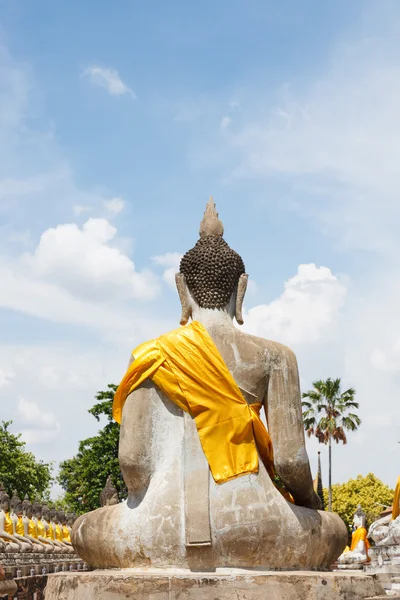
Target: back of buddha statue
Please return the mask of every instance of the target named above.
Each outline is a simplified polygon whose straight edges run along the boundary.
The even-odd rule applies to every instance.
[[[329,566],[345,546],[347,534],[345,526],[336,515],[318,512],[319,500],[315,494],[305,444],[297,363],[293,352],[281,344],[246,334],[233,326],[233,319],[243,324],[242,308],[247,282],[243,260],[223,240],[223,227],[210,200],[201,224],[199,242],[183,257],[176,281],[182,307],[181,326],[192,319],[193,324],[171,333],[180,363],[178,370],[161,354],[165,336],[141,346],[133,352],[132,363],[116,394],[118,419],[121,423],[119,451],[120,466],[129,494],[127,502],[101,508],[78,519],[74,526],[73,541],[81,556],[95,566],[139,567],[143,566],[212,569],[219,567],[274,568],[319,568]],[[243,448],[251,459],[245,466],[220,479],[209,461],[219,455],[239,454]],[[241,412],[240,430],[230,414],[231,431],[225,426],[223,410],[230,412],[233,405]],[[292,496],[293,504],[285,499],[272,480],[276,472]],[[257,444],[272,440],[269,458],[274,468],[269,469]],[[258,439],[252,427],[263,428],[258,416],[264,410],[268,431]],[[196,402],[191,398],[190,377],[196,379]],[[193,336],[195,330],[203,332],[204,347]],[[200,422],[208,410],[209,422]],[[213,353],[214,363],[210,363],[207,353]],[[143,363],[147,373],[139,375]],[[231,391],[222,398],[223,388]],[[185,369],[185,357],[190,366]]]

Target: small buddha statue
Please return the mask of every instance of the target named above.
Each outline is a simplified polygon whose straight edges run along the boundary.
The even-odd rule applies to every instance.
[[[360,567],[369,562],[368,550],[370,546],[367,537],[367,531],[365,527],[366,521],[366,515],[359,504],[353,519],[354,530],[352,534],[352,539],[350,548],[346,551],[342,553],[338,559],[339,567],[346,565],[350,565],[353,567],[358,566]]]
[[[63,526],[61,522],[62,518],[62,511],[58,511],[54,510],[53,522],[52,522],[55,534],[56,541],[61,545],[65,553],[73,553],[74,551],[72,544],[70,542],[66,542],[63,538]],[[51,515],[52,513],[53,511],[51,511]]]
[[[36,500],[33,505],[33,519],[31,519],[35,522],[37,533],[37,539],[45,545],[45,552],[49,554],[55,552],[55,546],[54,542],[50,539],[46,537],[46,529],[44,524],[42,521],[42,505]]]
[[[62,553],[63,549],[60,543],[55,540],[55,536],[53,528],[50,522],[51,518],[50,517],[50,509],[45,503],[42,507],[42,516],[41,521],[44,527],[45,533],[44,537],[53,545],[54,551],[56,553]]]
[[[26,494],[24,500],[22,503],[23,514],[22,518],[23,530],[23,537],[28,539],[32,542],[33,546],[33,552],[45,553],[45,546],[42,542],[38,540],[38,535],[36,525],[32,519],[33,513],[32,503],[29,500],[28,496]]]
[[[62,542],[63,543],[68,546],[70,554],[74,552],[74,550],[73,546],[71,542],[70,533],[67,527],[67,518],[65,512],[61,511],[60,510],[58,514],[59,516],[59,524],[61,532]]]
[[[119,463],[128,492],[127,500],[113,505],[109,504],[79,517],[73,526],[72,539],[76,551],[84,561],[98,568],[173,567],[211,571],[221,567],[276,569],[328,569],[345,548],[347,537],[346,527],[337,514],[319,511],[320,501],[314,489],[305,443],[298,369],[295,354],[283,344],[243,333],[234,324],[243,324],[242,308],[248,279],[242,258],[223,239],[224,229],[211,198],[200,226],[200,238],[182,259],[176,281],[182,308],[181,327],[142,344],[133,350],[127,371],[114,397],[113,416],[120,424]],[[267,429],[261,418],[261,411],[265,414]]]
[[[118,504],[119,500],[117,491],[115,487],[112,482],[110,474],[107,478],[105,486],[100,495],[100,506],[108,506]]]
[[[13,553],[22,552],[24,548],[21,541],[13,534],[13,525],[9,513],[9,496],[3,489],[0,498],[0,538],[5,546],[5,552]]]
[[[17,491],[14,489],[13,495],[10,502],[10,517],[12,522],[13,528],[13,534],[21,543],[21,548],[23,552],[33,552],[33,545],[30,539],[24,537],[24,530],[22,520],[22,502],[18,495]]]

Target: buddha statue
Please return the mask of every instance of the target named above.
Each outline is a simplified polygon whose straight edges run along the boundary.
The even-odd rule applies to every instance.
[[[61,529],[61,535],[62,543],[68,546],[69,552],[71,553],[75,552],[71,542],[70,533],[69,529],[67,527],[67,518],[65,512],[61,511],[58,512],[60,531]]]
[[[23,509],[22,508],[22,502],[18,495],[17,491],[15,489],[13,495],[10,502],[10,516],[13,528],[13,534],[21,543],[21,550],[24,552],[33,552],[33,543],[29,539],[24,537],[24,530],[22,520]]]
[[[63,514],[62,511],[58,511],[54,510],[53,524],[55,535],[56,541],[62,546],[64,553],[73,553],[74,551],[72,544],[63,538],[63,526],[62,522],[63,518]]]
[[[279,343],[241,332],[232,321],[243,324],[242,307],[248,279],[241,257],[229,247],[223,237],[223,227],[211,198],[200,227],[200,240],[182,259],[176,281],[182,308],[181,327],[133,350],[127,371],[114,398],[113,415],[120,424],[119,462],[128,493],[127,500],[114,505],[107,505],[79,517],[73,527],[72,540],[76,551],[84,561],[97,568],[120,567],[182,568],[210,571],[220,567],[266,569],[328,569],[346,547],[347,529],[337,514],[319,511],[320,501],[314,489],[305,443],[297,362],[293,351]],[[265,413],[266,428],[261,417],[261,411]]]
[[[43,508],[41,504],[36,500],[33,505],[33,520],[36,526],[37,535],[37,539],[45,546],[45,551],[47,554],[55,552],[56,547],[53,541],[46,537],[46,529],[45,525],[42,520],[43,512]]]
[[[45,503],[42,507],[42,513],[41,522],[43,525],[45,533],[44,537],[53,545],[54,551],[56,553],[60,553],[64,550],[61,544],[55,540],[55,536],[54,532],[53,527],[50,522],[51,518],[50,517],[50,509]]]
[[[366,515],[359,504],[353,519],[353,525],[354,529],[352,535],[352,539],[350,548],[346,548],[345,550],[338,559],[339,567],[349,565],[353,568],[356,566],[362,567],[361,566],[369,562],[368,550],[370,546],[367,537],[367,531],[365,527],[366,521]]]
[[[118,504],[119,500],[117,491],[115,487],[112,482],[111,476],[108,476],[106,482],[105,486],[101,493],[99,498],[101,507],[106,506]]]
[[[396,484],[392,509],[391,513],[387,514],[371,524],[368,533],[368,538],[372,538],[376,546],[400,545],[400,477],[398,477]]]
[[[22,517],[23,533],[23,537],[28,539],[32,542],[33,546],[33,552],[44,553],[46,549],[44,544],[38,540],[38,535],[37,528],[35,523],[32,519],[33,515],[33,506],[26,494],[24,500],[22,503],[23,516]]]
[[[8,495],[3,489],[0,498],[0,538],[4,546],[4,551],[10,553],[22,552],[24,549],[23,544],[14,534],[13,526],[9,511],[9,502],[10,500]]]

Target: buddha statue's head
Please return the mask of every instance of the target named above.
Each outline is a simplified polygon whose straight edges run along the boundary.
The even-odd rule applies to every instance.
[[[354,514],[353,523],[355,529],[362,527],[365,528],[366,520],[366,515],[362,509],[360,504],[359,503],[356,513]]]
[[[57,511],[53,508],[52,507],[49,511],[49,515],[51,523],[56,521]]]
[[[45,504],[43,504],[42,509],[42,516],[45,521],[48,522],[50,518],[50,511],[49,507]]]
[[[28,496],[26,494],[22,503],[23,513],[23,514],[29,518],[30,519],[32,519],[33,510],[32,509],[32,504],[29,500]]]
[[[3,491],[1,501],[1,506],[4,511],[4,512],[8,512],[10,503],[10,499],[8,494],[6,493],[8,492]]]
[[[10,501],[10,508],[11,512],[17,514],[22,512],[22,503],[20,498],[19,498],[17,490],[13,490],[13,495]]]
[[[111,476],[108,476],[106,482],[105,486],[100,495],[100,506],[108,506],[118,504],[119,502],[118,492],[112,482]]]
[[[41,519],[42,515],[42,505],[37,501],[39,500],[35,500],[35,501],[33,504],[33,513],[35,517],[39,520]]]
[[[185,325],[191,316],[195,307],[226,312],[240,324],[243,324],[242,309],[248,279],[242,258],[233,250],[229,246],[223,238],[223,225],[218,216],[212,197],[207,205],[200,227],[200,237],[196,245],[183,256],[180,265],[180,271],[176,276],[176,283],[182,307],[181,325]]]
[[[59,521],[63,526],[66,525],[67,521],[66,515],[64,511],[59,511]]]
[[[70,527],[72,527],[77,518],[77,515],[74,513],[70,513],[69,521],[68,523]]]

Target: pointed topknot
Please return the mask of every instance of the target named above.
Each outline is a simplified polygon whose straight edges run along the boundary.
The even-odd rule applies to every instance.
[[[223,236],[224,230],[223,225],[219,218],[213,198],[211,196],[206,208],[203,219],[200,225],[200,237],[212,236],[221,237]]]

